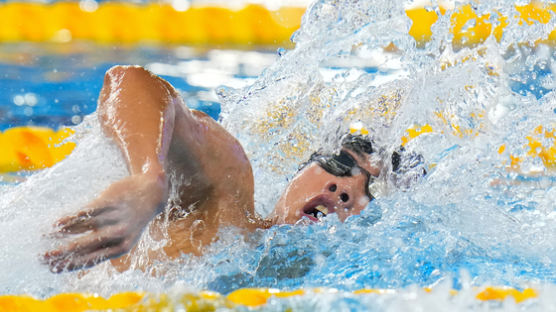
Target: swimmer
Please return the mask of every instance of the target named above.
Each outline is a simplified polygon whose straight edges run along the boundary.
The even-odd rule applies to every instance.
[[[250,231],[279,224],[293,224],[305,217],[313,221],[335,212],[340,220],[360,213],[374,197],[369,192],[368,183],[380,174],[381,162],[374,160],[372,142],[361,137],[349,136],[343,140],[341,151],[336,155],[329,156],[314,154],[287,187],[269,217],[263,220],[254,210],[254,180],[251,165],[240,143],[218,123],[204,113],[188,109],[179,94],[168,82],[138,66],[116,66],[107,71],[99,98],[98,117],[104,133],[115,141],[123,154],[130,172],[129,176],[112,184],[77,214],[60,219],[57,223],[59,233],[71,241],[45,254],[44,258],[53,272],[69,271],[90,267],[109,259],[120,270],[128,269],[131,255],[138,252],[136,244],[148,223],[154,222],[150,234],[155,238],[167,238],[167,244],[159,251],[148,251],[149,260],[178,258],[182,253],[202,254],[204,247],[217,239],[217,232],[222,227],[232,226]],[[178,187],[179,199],[169,205],[171,209],[164,211],[168,203],[170,185],[169,172],[185,180]]]

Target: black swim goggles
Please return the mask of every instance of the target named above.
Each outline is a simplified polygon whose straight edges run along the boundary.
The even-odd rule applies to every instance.
[[[356,172],[360,172],[366,175],[367,179],[367,186],[365,190],[366,195],[372,200],[375,198],[370,193],[368,187],[371,181],[371,174],[365,169],[360,167],[355,159],[350,154],[343,150],[338,153],[340,154],[330,155],[324,155],[316,153],[313,154],[310,159],[310,162],[316,162],[327,172],[335,176],[342,177],[347,177],[352,176]]]
[[[341,150],[339,154],[329,156],[325,156],[318,153],[315,153],[311,156],[310,161],[317,161],[321,166],[324,169],[328,172],[336,176],[352,176],[352,169],[356,167],[364,172],[369,173],[358,165],[356,160],[348,153],[344,150]],[[348,134],[343,137],[341,145],[343,149],[347,149],[359,155],[370,154],[374,152],[372,141],[364,136]]]
[[[323,155],[316,153],[313,154],[310,159],[311,162],[316,162],[326,171],[331,174],[335,176],[343,177],[348,176],[352,176],[352,172],[354,168],[360,169],[355,159],[348,153],[344,151],[340,151],[340,153],[335,155]]]

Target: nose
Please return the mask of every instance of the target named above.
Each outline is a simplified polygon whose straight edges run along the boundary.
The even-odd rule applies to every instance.
[[[335,183],[330,183],[327,188],[329,192],[333,193],[333,197],[335,197],[338,204],[343,206],[347,206],[349,203],[352,196],[350,196],[350,191],[346,189],[342,188],[338,188],[338,185]]]

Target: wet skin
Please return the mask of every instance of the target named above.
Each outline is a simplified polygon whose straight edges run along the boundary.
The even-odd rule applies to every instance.
[[[54,272],[86,268],[108,259],[120,270],[127,269],[134,257],[141,257],[144,266],[148,266],[155,260],[178,258],[183,253],[203,254],[203,247],[217,239],[218,228],[232,226],[249,231],[278,224],[295,223],[304,217],[315,221],[319,213],[337,213],[341,220],[361,212],[371,199],[364,194],[369,173],[377,177],[380,170],[378,166],[368,158],[349,151],[358,163],[351,177],[337,177],[327,172],[316,163],[310,164],[298,173],[284,192],[270,218],[266,220],[259,217],[254,209],[254,183],[251,165],[242,147],[236,139],[206,114],[188,109],[178,93],[164,80],[137,66],[116,66],[108,71],[99,97],[98,118],[105,134],[119,145],[131,175],[114,183],[85,207],[76,207],[77,213],[59,220],[56,225],[58,234],[70,237],[70,242],[45,254],[44,259]],[[143,231],[151,221],[150,234],[154,240],[167,239],[164,248],[157,250],[138,250],[136,244]],[[179,197],[170,204],[172,208],[167,211],[170,172],[178,178]]]
[[[344,221],[348,216],[359,214],[366,206],[370,202],[370,198],[366,195],[365,190],[367,186],[368,176],[360,170],[352,176],[340,177],[335,176],[327,172],[318,163],[314,162],[310,164],[292,180],[275,207],[272,217],[276,223],[286,223],[293,224],[305,217],[313,221],[318,221],[318,216],[324,216],[329,213],[336,213],[340,220]],[[357,171],[356,167],[353,171]]]

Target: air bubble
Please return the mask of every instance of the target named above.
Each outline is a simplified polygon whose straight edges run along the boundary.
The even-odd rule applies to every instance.
[[[80,123],[81,121],[81,116],[77,115],[73,115],[75,116],[72,116],[71,120],[74,125],[76,125]]]
[[[38,103],[38,99],[36,95],[33,93],[27,93],[24,95],[25,103],[26,105],[30,106],[34,106]]]
[[[16,95],[15,97],[14,95],[13,101],[15,105],[20,106],[24,105],[25,103],[25,98],[21,95]]]

